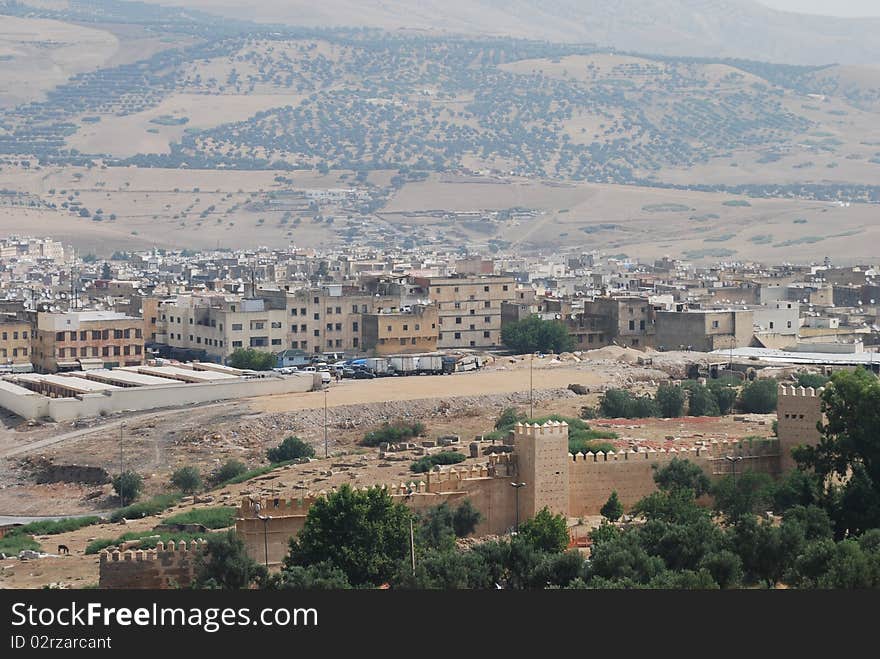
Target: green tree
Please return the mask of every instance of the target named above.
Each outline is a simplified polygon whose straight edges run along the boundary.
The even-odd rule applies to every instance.
[[[880,382],[871,372],[861,370],[836,372],[822,394],[822,408],[827,420],[820,428],[820,441],[814,446],[799,446],[792,453],[800,469],[813,472],[823,486],[822,497],[837,527],[838,535],[855,534],[880,526],[880,409]],[[835,482],[834,476],[844,481],[841,486]]]
[[[726,476],[716,482],[712,489],[712,493],[716,510],[724,515],[730,520],[736,520],[745,515],[752,515],[766,510],[772,505],[774,489],[774,483],[771,477],[764,473],[748,471],[736,475],[735,480],[732,475]]]
[[[433,549],[446,550],[454,548],[455,544],[455,534],[453,526],[453,513],[447,502],[432,508],[419,515],[417,538],[419,546]]]
[[[714,581],[723,589],[733,588],[739,586],[743,577],[743,570],[742,561],[736,553],[726,549],[723,549],[707,554],[700,563],[701,568],[706,570],[711,574]]]
[[[624,511],[623,506],[618,497],[617,491],[613,490],[609,498],[600,510],[600,513],[603,517],[612,522],[616,522],[623,515]]]
[[[284,563],[285,568],[299,565],[305,567],[326,561],[343,572],[353,586],[370,585],[376,586],[388,581],[396,572],[398,563],[408,555],[410,513],[403,504],[394,503],[385,489],[354,490],[345,483],[339,490],[317,500],[309,509],[303,529],[298,536],[290,541],[290,552]]]
[[[113,488],[120,500],[121,505],[123,506],[137,499],[143,488],[143,479],[139,474],[133,471],[128,470],[119,474],[113,478],[112,483]]]
[[[351,585],[345,573],[328,562],[323,562],[308,566],[293,566],[285,568],[276,576],[270,580],[270,588],[280,590],[341,590],[350,589]]]
[[[674,458],[660,469],[655,466],[653,478],[659,489],[666,491],[671,491],[677,489],[688,489],[692,492],[694,497],[699,497],[709,492],[711,485],[711,481],[704,471],[696,464],[686,459]]]
[[[740,398],[740,407],[744,412],[753,413],[769,413],[775,411],[777,407],[778,389],[778,385],[776,381],[772,379],[762,379],[751,382],[743,388]]]
[[[236,348],[228,359],[229,365],[234,368],[240,369],[262,371],[267,371],[276,367],[277,363],[277,356],[273,353],[260,351],[250,348]]]
[[[483,515],[473,505],[469,499],[465,499],[456,509],[453,515],[452,523],[454,532],[456,537],[463,538],[473,534]]]
[[[212,535],[208,538],[206,548],[199,556],[196,563],[196,572],[192,587],[200,589],[238,590],[248,588],[254,585],[266,585],[268,574],[267,568],[253,560],[247,553],[244,543],[234,530],[231,529],[225,533]]]
[[[516,423],[525,421],[528,417],[523,413],[519,412],[515,407],[509,407],[504,409],[497,419],[494,426],[495,430],[506,430],[514,426]]]
[[[565,550],[568,546],[570,539],[565,516],[554,514],[545,506],[533,517],[520,524],[518,533],[519,537],[540,551],[551,552],[560,552]]]
[[[708,388],[715,399],[718,410],[718,414],[722,415],[726,415],[730,413],[735,405],[738,394],[737,389],[717,381],[709,382]]]
[[[191,494],[199,490],[202,486],[202,481],[200,473],[195,467],[189,466],[184,466],[174,471],[171,476],[170,480],[172,485],[181,491],[186,494]]]
[[[824,375],[816,373],[800,373],[796,375],[797,382],[797,386],[808,388],[811,387],[817,389],[824,387],[828,382],[830,378]]]
[[[721,413],[716,399],[708,387],[693,381],[689,381],[684,385],[688,392],[688,412],[690,416],[717,416]]]
[[[102,272],[101,279],[108,280],[112,279],[112,274],[111,269],[109,263],[105,261],[102,267]]]
[[[536,316],[506,324],[502,329],[502,343],[513,351],[520,354],[531,353],[538,351],[559,353],[574,350],[574,342],[563,323],[553,320],[543,320]]]
[[[655,398],[659,407],[661,416],[668,418],[677,418],[682,416],[686,399],[685,391],[679,385],[661,384],[656,393]]]
[[[303,458],[315,457],[315,451],[308,443],[296,436],[289,436],[283,440],[279,446],[267,450],[267,458],[272,463],[276,463]]]

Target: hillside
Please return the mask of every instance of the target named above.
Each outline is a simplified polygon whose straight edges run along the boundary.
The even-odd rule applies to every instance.
[[[751,0],[390,0],[362,2],[358,0],[324,0],[316,3],[303,0],[265,0],[247,5],[229,0],[160,0],[160,4],[193,7],[237,18],[292,25],[329,26],[365,26],[392,30],[411,28],[432,32],[450,32],[477,35],[510,36],[561,42],[588,42],[619,49],[672,55],[733,57],[799,64],[862,63],[880,62],[880,41],[876,40],[880,19],[831,18],[775,11]]]

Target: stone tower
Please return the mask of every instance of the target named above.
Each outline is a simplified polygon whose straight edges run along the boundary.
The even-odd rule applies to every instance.
[[[797,466],[791,455],[791,450],[798,445],[817,445],[820,439],[820,434],[816,425],[825,418],[821,410],[821,394],[825,389],[818,389],[780,385],[778,392],[778,404],[777,415],[778,423],[777,432],[779,440],[780,460],[780,472],[785,472]]]
[[[517,481],[527,483],[519,492],[519,519],[522,521],[529,518],[546,506],[551,512],[568,516],[569,500],[569,473],[568,426],[566,422],[549,421],[542,425],[534,424],[517,424],[514,430],[514,452],[516,456],[517,472]]]

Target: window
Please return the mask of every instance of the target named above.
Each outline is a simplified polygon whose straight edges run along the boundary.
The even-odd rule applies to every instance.
[[[414,329],[415,331],[419,331],[420,330],[420,326],[419,324],[415,324]]]
[[[489,286],[484,286],[483,288],[484,292],[489,292]]]
[[[275,346],[280,346],[281,344],[281,339],[272,339],[271,344]]]
[[[352,313],[354,314],[358,313],[358,306],[359,305],[355,304],[353,305],[352,306]]]
[[[320,335],[320,331],[317,329],[316,328],[313,332],[313,334],[315,337],[319,337]]]
[[[250,337],[250,347],[264,347],[269,345],[268,337],[263,336],[259,337]]]
[[[63,342],[65,339],[65,332],[56,332],[56,341],[59,342]]]
[[[135,345],[134,348],[135,355],[141,355],[142,351],[142,347],[139,345]]]
[[[341,307],[337,307],[339,306],[335,307],[335,313],[337,314],[341,314],[342,312]]]
[[[281,329],[282,325],[282,323],[280,322],[271,322],[271,328],[274,329]]]
[[[404,345],[407,343],[407,339],[402,337],[402,338],[399,339],[400,345]]]
[[[719,321],[717,320],[713,320],[712,323],[712,328],[715,329],[719,328]]]
[[[771,330],[774,329],[774,322],[770,320],[769,327]]]
[[[79,336],[80,341],[85,341],[87,336],[87,332],[85,331],[81,331],[80,334],[80,338]],[[15,337],[13,338],[18,338],[17,333],[15,333]]]
[[[320,318],[320,314],[316,312],[316,313],[313,314],[313,319],[315,320],[319,320]]]
[[[326,326],[326,331],[332,331],[333,327],[333,324],[331,323],[327,323]]]
[[[459,287],[454,287],[454,292],[457,293],[459,292]]]
[[[307,312],[305,308],[301,308],[300,311],[300,315],[305,316],[307,315]]]
[[[333,312],[333,308],[331,307],[327,307],[326,309],[326,313],[327,315],[331,315]]]
[[[506,292],[507,291],[509,290],[509,286],[507,285],[503,285],[502,288],[502,290]]]
[[[116,339],[122,339],[123,337],[123,331],[118,329],[114,329],[113,332],[113,338]]]
[[[302,324],[301,326],[300,324],[300,332],[304,332],[303,333],[307,331],[307,326],[306,324]]]
[[[352,329],[354,332],[358,332],[359,330],[359,323],[356,321],[352,323]]]
[[[483,333],[483,337],[488,339],[489,337],[490,339],[490,332],[488,331],[484,331]]]
[[[251,321],[250,325],[250,329],[253,330],[260,330],[264,329],[265,325],[265,321]]]
[[[388,325],[387,327],[387,331],[390,333],[392,330],[392,326]]]
[[[242,347],[242,341],[233,341],[232,343],[232,347],[234,348],[238,348]]]
[[[77,339],[77,333],[73,331],[71,331],[70,334],[70,341],[76,341]]]
[[[459,332],[455,332],[454,334],[454,338],[457,339],[461,339],[461,333]]]
[[[408,331],[408,324],[404,324],[403,327],[403,331]]]
[[[454,308],[456,309],[460,309],[461,307],[461,306],[460,302],[455,302],[454,304]]]
[[[315,304],[319,304],[319,297],[314,297],[313,299],[313,303]]]
[[[353,347],[357,348],[359,345],[359,340],[356,336],[354,339],[353,337]]]
[[[240,323],[233,323],[232,326],[232,331],[241,331],[242,329],[242,324]]]
[[[120,347],[121,346],[113,346],[113,354],[114,356],[118,356],[121,354]]]
[[[142,330],[140,329],[135,329],[135,338],[142,338]]]
[[[291,332],[293,333],[297,333],[298,331],[298,326],[296,325],[291,325]]]
[[[455,321],[457,325],[458,324],[461,324],[462,321],[461,317],[456,317]]]
[[[634,330],[635,328],[635,321],[631,320],[629,322],[629,330]]]
[[[640,330],[645,330],[646,328],[645,322],[646,321],[642,320],[640,322]]]
[[[298,315],[298,311],[297,308],[292,308],[291,311],[291,316],[296,316]]]
[[[791,321],[787,321],[787,328],[791,328],[792,327],[792,323]]]
[[[130,347],[131,346],[127,345],[125,346],[124,347],[123,354],[126,356],[130,355]]]
[[[488,301],[484,301],[484,305],[483,303],[484,308],[490,308],[491,306],[491,302],[487,300]]]
[[[101,332],[96,330],[95,330],[93,331],[92,332],[92,340],[99,340],[101,337]]]
[[[335,326],[335,330],[337,331],[341,331],[342,329],[342,323],[336,323]]]
[[[102,356],[109,356],[109,346],[103,346],[102,351]]]

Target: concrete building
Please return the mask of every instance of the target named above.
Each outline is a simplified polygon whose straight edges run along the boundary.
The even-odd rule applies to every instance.
[[[454,276],[446,277],[416,278],[416,282],[437,307],[438,319],[438,347],[444,349],[467,348],[487,348],[501,345],[502,303],[516,301],[516,283],[513,278],[501,276]]]
[[[708,352],[715,350],[750,346],[754,332],[754,318],[752,310],[687,310],[683,311],[660,311],[656,313],[656,346],[669,350],[687,349]]]
[[[643,348],[654,345],[655,323],[654,307],[647,298],[636,296],[623,296],[621,297],[599,297],[584,302],[584,310],[565,321],[578,349],[589,349],[601,347],[615,342],[628,347]]]
[[[271,352],[282,352],[286,336],[284,309],[271,309],[262,298],[242,298],[225,295],[182,295],[162,303],[158,307],[158,326],[156,336],[157,343],[169,346],[174,357],[188,357],[224,363],[236,349],[253,349]]]
[[[437,350],[438,336],[438,319],[437,310],[434,305],[415,305],[409,311],[383,312],[362,315],[363,350],[372,352],[377,356],[381,356],[404,353],[412,353],[433,352]]]
[[[31,351],[34,368],[41,373],[53,373],[59,371],[141,365],[144,361],[143,319],[115,312],[102,311],[73,311],[62,313],[37,313],[36,331],[32,333]]]
[[[12,316],[0,317],[0,371],[12,371],[31,370],[31,350],[32,332],[30,323]]]

